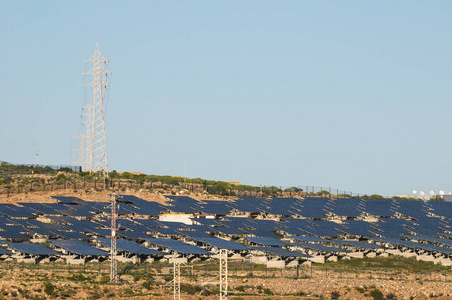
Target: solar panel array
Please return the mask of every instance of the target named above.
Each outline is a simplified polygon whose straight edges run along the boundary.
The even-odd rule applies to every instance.
[[[340,248],[376,249],[382,246],[343,239],[349,237],[390,242],[397,246],[414,247],[428,251],[449,254],[452,235],[452,203],[448,202],[376,199],[369,200],[352,198],[346,199],[334,199],[314,197],[308,197],[304,199],[292,198],[275,198],[267,199],[252,197],[243,197],[233,201],[220,201],[198,200],[185,196],[167,196],[169,206],[127,195],[121,195],[118,200],[120,204],[120,228],[117,232],[123,251],[138,254],[157,255],[157,250],[145,248],[134,241],[147,241],[159,246],[162,250],[194,255],[209,255],[207,250],[177,240],[188,239],[205,248],[224,248],[236,251],[250,251],[245,245],[217,237],[245,241],[250,244],[285,250],[293,246],[316,247],[318,251],[338,253]],[[41,251],[43,255],[56,255],[60,253],[48,248],[49,252],[40,246],[36,249],[29,243],[11,243],[36,238],[48,238],[52,245],[62,251],[79,255],[105,255],[105,253],[88,242],[94,239],[107,241],[111,232],[105,213],[109,212],[108,203],[87,201],[74,197],[53,197],[59,203],[36,203],[0,204],[0,239],[7,240],[8,247],[13,250],[34,255]],[[182,223],[159,221],[153,218],[164,212],[211,214],[224,217],[220,219],[195,219],[200,225],[186,225]],[[259,214],[264,217],[269,214],[284,217],[278,222],[268,219],[253,219],[244,216],[248,213]],[[365,221],[360,218],[368,215],[376,217],[376,222]],[[291,245],[281,239],[289,238],[297,242]],[[339,217],[340,221],[330,220],[330,216]],[[332,241],[339,247],[329,245]]]

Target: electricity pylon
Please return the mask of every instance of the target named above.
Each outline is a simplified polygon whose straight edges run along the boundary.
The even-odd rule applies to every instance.
[[[116,250],[116,237],[117,227],[116,223],[117,217],[117,212],[116,199],[117,195],[113,194],[111,197],[111,235],[110,256],[111,263],[110,270],[110,280],[113,284],[117,282],[117,271]]]
[[[228,291],[228,257],[227,250],[225,249],[220,249],[220,278],[220,300],[225,300],[227,299]]]
[[[176,300],[180,300],[180,274],[181,276],[180,269],[180,261],[176,259],[176,257],[174,253],[173,254],[173,299]]]
[[[78,163],[82,166],[82,169],[91,173],[101,172],[108,177],[108,165],[106,139],[104,113],[104,100],[107,95],[110,84],[108,83],[111,72],[107,70],[107,64],[109,60],[101,55],[98,42],[96,44],[95,52],[93,56],[84,62],[93,62],[93,68],[82,74],[93,75],[93,80],[84,86],[85,88],[92,87],[93,91],[93,98],[92,102],[82,108],[82,129],[78,139],[79,147],[77,148],[79,155],[79,159]]]

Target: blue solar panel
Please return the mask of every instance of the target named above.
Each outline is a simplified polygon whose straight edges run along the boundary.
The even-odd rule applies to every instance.
[[[146,238],[145,240],[150,243],[156,245],[163,247],[182,254],[191,254],[204,255],[208,255],[211,253],[207,251],[198,247],[184,243],[183,242],[171,239]]]
[[[372,228],[373,223],[368,222],[359,220],[346,220],[342,225],[338,227],[339,230],[347,235],[358,236],[372,236],[376,234],[372,232]]]
[[[330,199],[326,198],[313,198],[307,197],[301,201],[299,210],[298,215],[308,218],[318,219],[323,218],[324,218],[327,212],[326,207]]]
[[[430,201],[426,204],[432,209],[432,213],[438,216],[441,216],[449,219],[452,220],[452,202],[440,201]]]
[[[277,239],[272,238],[258,237],[246,237],[245,240],[255,244],[267,246],[283,246],[287,245],[287,243]]]
[[[50,197],[56,200],[60,203],[78,204],[83,204],[87,203],[87,202],[79,198],[75,197],[56,196],[55,196],[52,196]]]
[[[330,201],[329,206],[324,208],[326,209],[325,210],[335,215],[339,216],[343,216],[358,217],[361,213],[360,204],[362,201],[361,199],[347,198],[339,198],[334,200]]]
[[[363,211],[368,214],[375,216],[386,217],[393,216],[394,214],[393,206],[396,204],[393,200],[385,199],[367,199],[364,204],[363,207]]]
[[[264,212],[275,215],[280,215],[285,216],[290,215],[294,215],[299,213],[299,207],[300,199],[294,198],[273,198],[266,201],[265,201],[262,208]]]
[[[272,254],[277,256],[286,257],[300,257],[307,258],[311,256],[298,252],[294,251],[290,251],[282,248],[276,247],[252,247],[252,249],[263,252],[268,254]]]
[[[351,246],[355,248],[368,249],[381,249],[382,247],[378,245],[366,242],[353,241],[345,240],[329,240],[332,242],[346,246]]]
[[[207,238],[201,237],[197,237],[199,238],[193,238],[193,240],[199,241],[207,244],[211,246],[215,247],[219,249],[238,250],[246,250],[249,249],[245,246],[239,243],[231,241],[224,240],[219,238],[211,237],[205,237]]]
[[[287,238],[290,238],[300,242],[325,242],[328,240],[319,237],[311,236],[291,236]]]
[[[90,245],[89,243],[78,240],[49,240],[50,243],[67,251],[78,255],[101,256],[105,256],[109,254],[105,252]]]
[[[428,207],[427,207],[423,201],[411,200],[396,200],[396,204],[394,208],[396,212],[405,216],[409,216],[416,219],[416,218],[423,217],[427,215],[426,211]]]
[[[10,243],[6,242],[7,245],[11,248],[20,252],[21,252],[34,255],[59,255],[60,253],[53,250],[45,246],[40,244],[28,243]]]
[[[1,247],[0,248],[0,255],[11,255],[12,253],[8,250]]]
[[[318,244],[304,243],[295,243],[291,245],[304,249],[308,249],[317,251],[322,252],[337,253],[348,252],[350,251],[346,250],[336,247],[326,246]]]
[[[263,212],[265,209],[265,204],[268,200],[263,198],[247,197],[242,197],[237,200],[233,202],[230,203],[229,206],[234,209],[241,212]]]
[[[149,255],[162,255],[163,253],[157,250],[153,249],[146,248],[137,243],[123,239],[116,239],[116,246],[117,250],[122,251],[128,252],[136,254]],[[100,239],[96,239],[98,240],[104,245],[109,248],[110,246],[111,248],[111,239],[106,239],[102,238]]]
[[[196,203],[194,208],[204,214],[226,215],[228,214],[231,209],[229,205],[228,207],[229,202],[227,201],[219,201],[207,200],[203,200],[203,202]]]
[[[3,226],[1,231],[0,232],[0,237],[4,239],[21,240],[28,239],[28,237],[21,233],[29,232],[28,231],[28,230],[21,226]]]

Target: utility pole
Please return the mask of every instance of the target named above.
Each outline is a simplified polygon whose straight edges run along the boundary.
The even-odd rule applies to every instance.
[[[173,257],[173,291],[174,295],[173,299],[176,300],[180,300],[180,274],[180,261],[176,259],[176,257],[174,253],[173,253],[172,259]]]
[[[189,161],[186,159],[184,159],[184,184],[186,181],[186,163]]]
[[[228,254],[227,249],[220,249],[220,300],[225,300],[227,299],[228,289]]]
[[[116,250],[116,237],[117,225],[116,227],[117,214],[116,199],[117,195],[113,194],[112,196],[111,194],[111,235],[110,256],[111,261],[110,272],[110,282],[115,283],[117,282],[117,271]]]
[[[38,168],[39,164],[39,152],[37,149],[36,156],[36,161],[37,161],[36,165]]]

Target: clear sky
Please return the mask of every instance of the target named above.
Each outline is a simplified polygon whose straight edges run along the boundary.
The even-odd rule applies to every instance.
[[[84,59],[91,57],[98,41],[103,55],[111,60],[110,69],[113,73],[106,113],[107,142],[110,170],[143,172],[147,174],[183,175],[183,160],[188,159],[187,176],[259,185],[306,186],[328,186],[361,193],[378,193],[386,196],[411,193],[412,189],[452,191],[452,123],[450,118],[452,91],[452,1],[76,1],[0,1],[0,160],[16,163],[34,163],[37,149],[42,164],[67,164],[71,162],[71,138],[78,133],[83,94]]]

